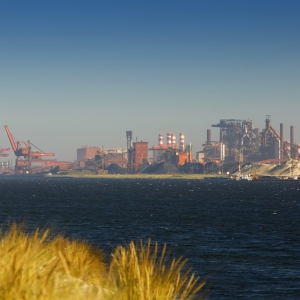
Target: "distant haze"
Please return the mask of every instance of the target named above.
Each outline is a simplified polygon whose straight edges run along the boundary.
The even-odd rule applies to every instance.
[[[2,1],[0,5],[0,88],[1,108],[0,148],[11,147],[3,126],[7,124],[16,139],[30,141],[46,152],[55,152],[58,160],[76,160],[76,149],[83,145],[105,147],[126,147],[126,130],[132,130],[134,139],[148,141],[150,146],[158,143],[158,134],[162,133],[165,139],[168,132],[176,134],[179,143],[179,132],[185,133],[186,144],[192,141],[194,152],[200,150],[206,139],[206,129],[212,129],[212,140],[218,140],[218,128],[210,128],[221,119],[252,119],[255,127],[263,128],[266,115],[271,115],[273,127],[279,131],[279,123],[285,123],[285,139],[289,140],[289,128],[292,124],[295,129],[295,142],[300,144],[300,124],[299,120],[300,100],[300,0],[244,0],[146,1],[53,1]],[[9,158],[15,159],[11,150]]]

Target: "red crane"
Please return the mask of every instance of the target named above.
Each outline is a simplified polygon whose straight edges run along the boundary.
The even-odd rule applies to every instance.
[[[31,164],[35,162],[43,162],[42,157],[52,156],[56,156],[55,155],[54,153],[46,153],[42,151],[37,151],[33,152],[31,149],[31,145],[30,141],[17,141],[15,142],[13,137],[7,125],[4,125],[7,134],[13,150],[16,156],[15,173],[18,174],[31,173]]]

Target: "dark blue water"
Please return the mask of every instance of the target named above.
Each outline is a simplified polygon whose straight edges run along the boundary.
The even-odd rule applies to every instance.
[[[141,239],[145,241],[149,238],[162,244],[166,242],[175,257],[183,256],[189,259],[188,263],[197,275],[209,279],[210,289],[210,299],[300,299],[300,239],[299,235],[300,201],[300,182],[242,182],[222,180],[188,180],[180,179],[160,180],[138,179],[92,179],[26,178],[0,177],[0,223],[5,225],[14,221],[21,222],[26,221],[29,230],[38,227],[51,227],[55,232],[86,240],[103,249],[109,255],[117,245],[126,245],[129,241]]]

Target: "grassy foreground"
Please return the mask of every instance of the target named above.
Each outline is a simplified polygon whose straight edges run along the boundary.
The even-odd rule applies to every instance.
[[[71,241],[60,236],[50,239],[48,231],[41,232],[37,229],[34,234],[28,235],[14,224],[9,230],[1,234],[0,239],[0,299],[10,300],[59,299],[103,299],[134,300],[203,299],[205,293],[199,294],[205,283],[198,280],[190,270],[183,272],[186,261],[181,258],[177,259],[169,259],[166,253],[166,245],[161,248],[156,243],[152,245],[149,240],[147,244],[131,242],[126,249],[119,245],[115,250],[108,265],[104,265],[104,256],[101,251],[82,241]]]

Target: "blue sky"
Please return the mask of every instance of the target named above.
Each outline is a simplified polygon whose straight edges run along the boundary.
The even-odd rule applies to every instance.
[[[263,128],[266,115],[272,115],[272,125],[279,130],[279,123],[285,124],[285,138],[289,140],[289,125],[295,126],[295,141],[300,144],[300,124],[299,120],[300,102],[300,0],[266,0],[148,1],[144,0],[136,1],[14,1],[2,0],[0,4],[0,90],[1,107],[0,115],[3,126],[8,125],[17,140],[29,140],[46,152],[55,152],[58,160],[76,160],[76,149],[83,145],[113,147],[126,147],[126,130],[133,130],[133,136],[152,145],[156,144],[159,133],[185,133],[187,143],[192,142],[194,151],[201,150],[206,137],[206,130],[221,119],[252,119],[256,127]],[[10,147],[4,128],[0,132],[0,148]],[[217,128],[212,128],[212,138],[217,140],[218,134]],[[15,158],[12,152],[9,158]]]

